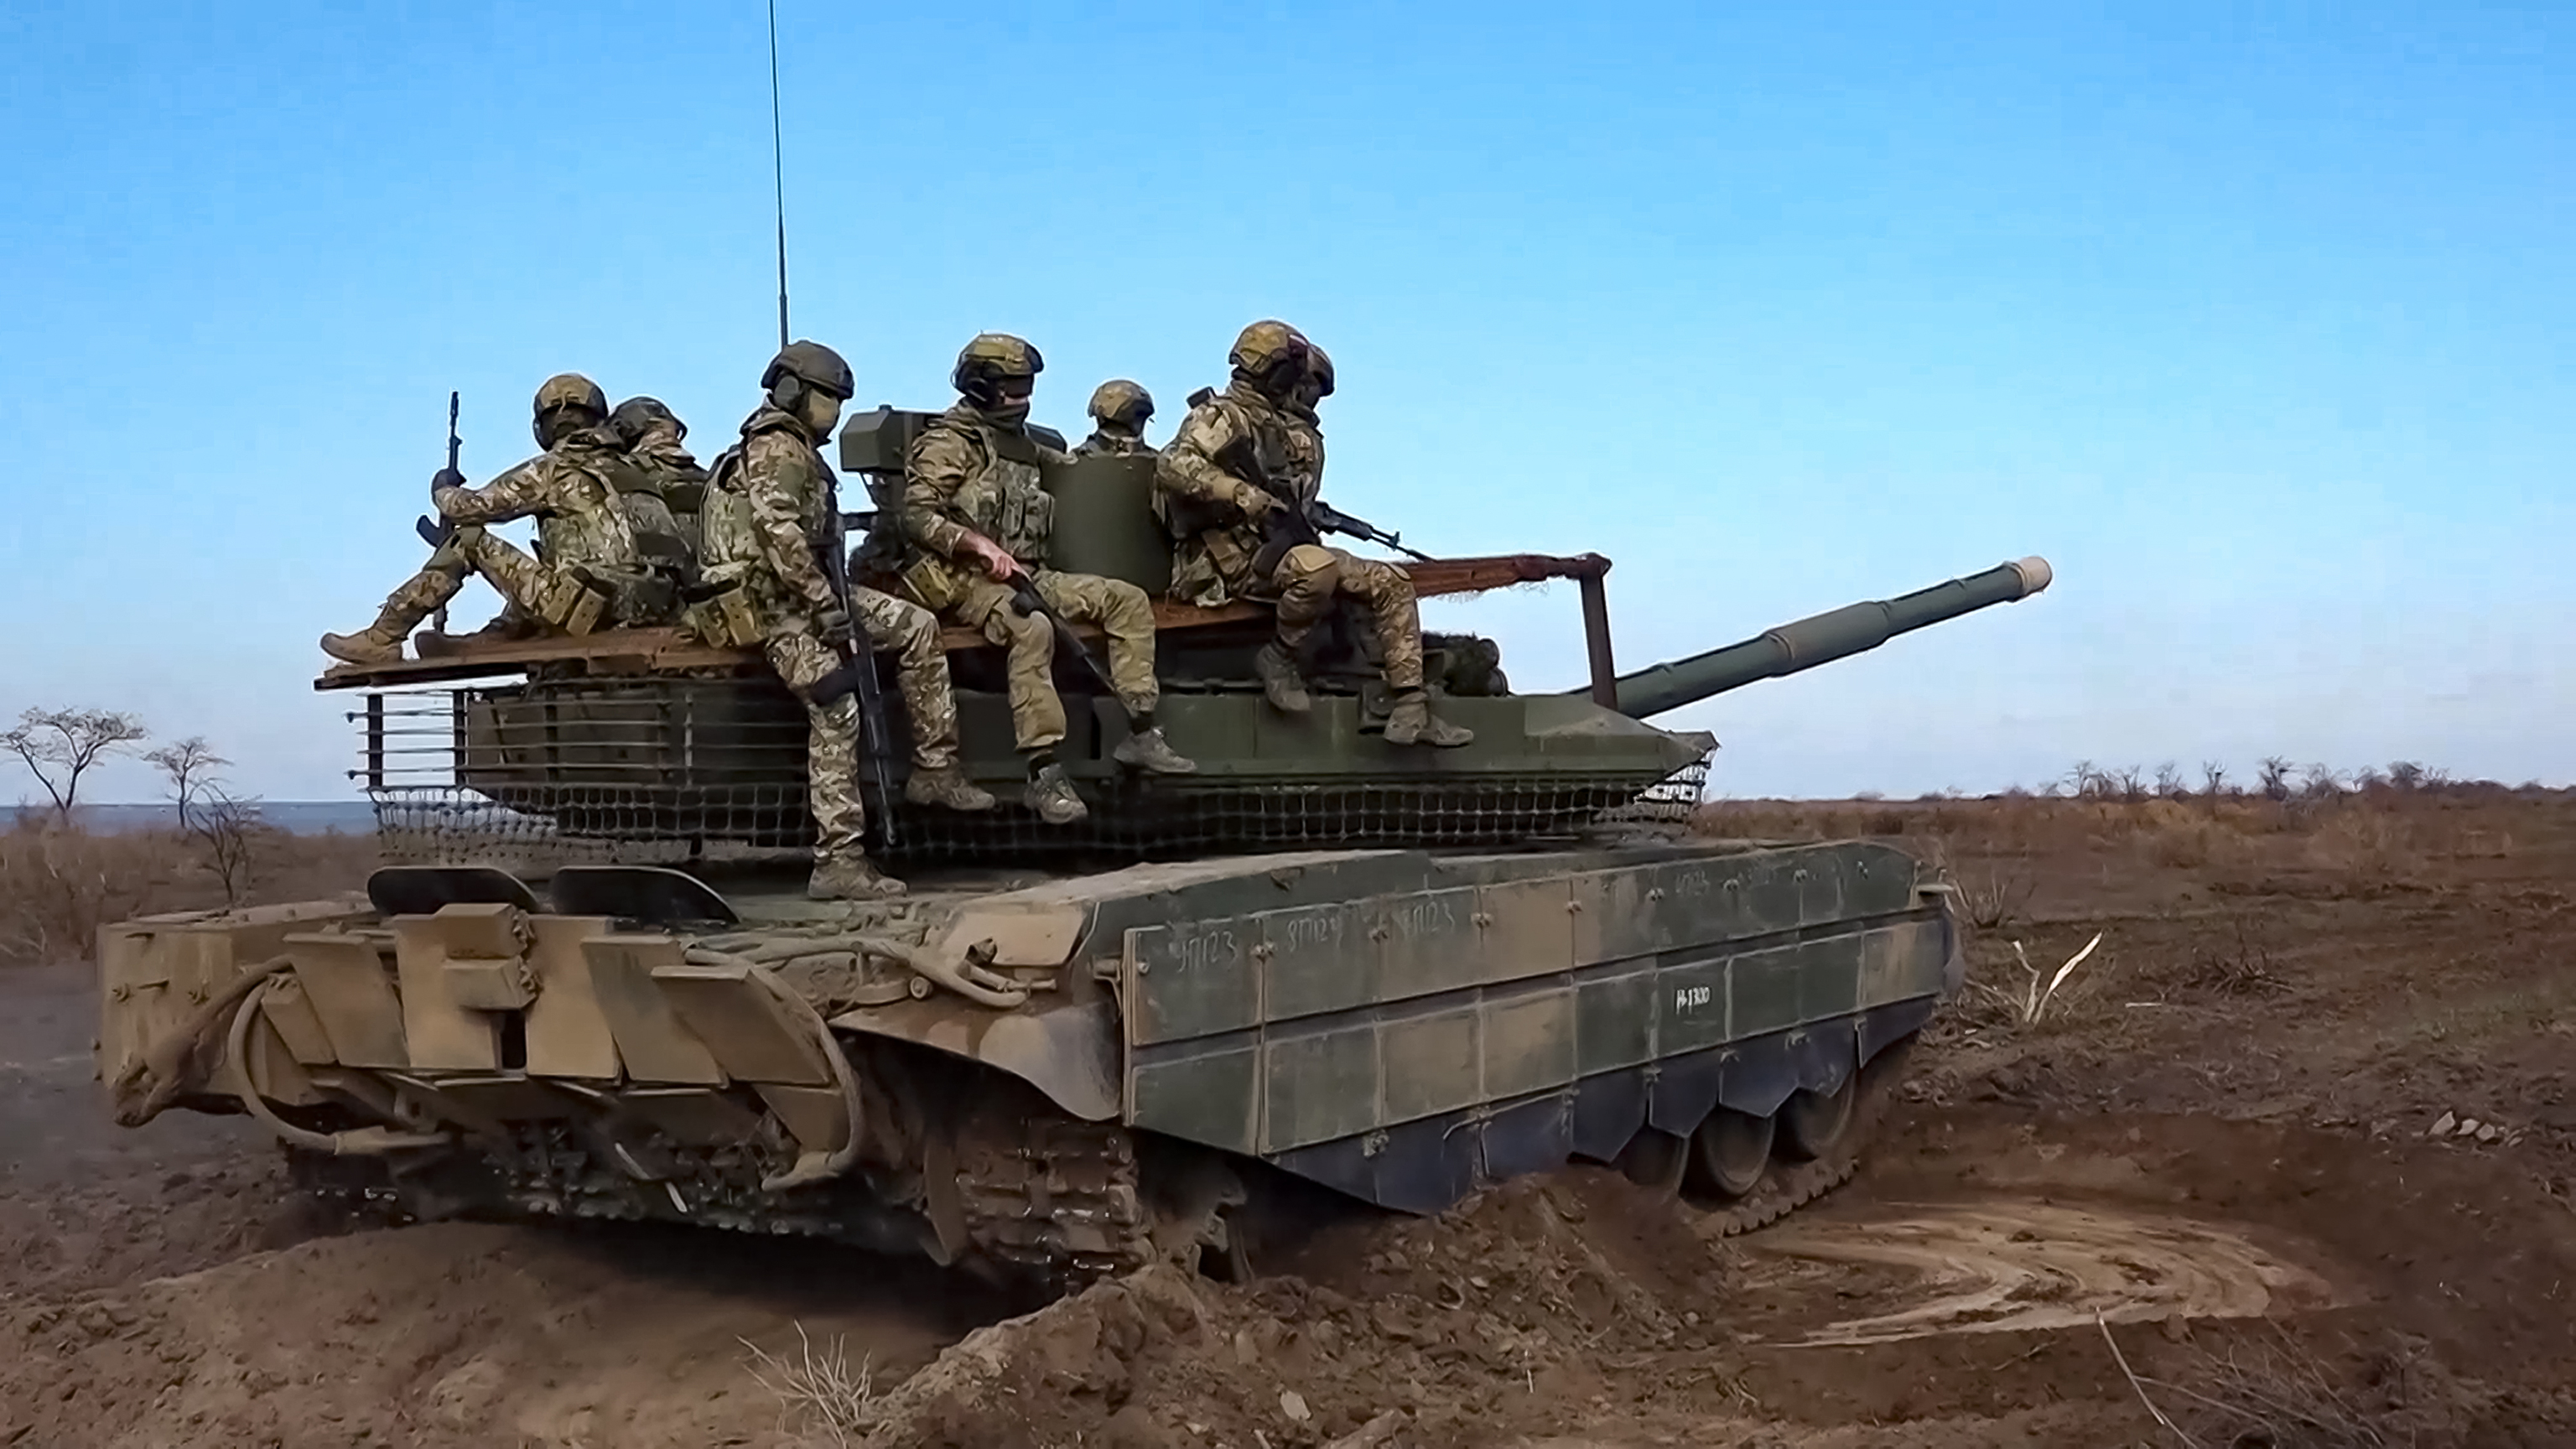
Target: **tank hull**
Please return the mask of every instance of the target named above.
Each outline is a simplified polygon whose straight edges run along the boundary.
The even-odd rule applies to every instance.
[[[544,893],[497,871],[386,870],[363,899],[108,928],[102,939],[101,1070],[129,1123],[167,1108],[252,1113],[285,1141],[308,1186],[401,1214],[632,1217],[828,1237],[1060,1289],[1177,1253],[1241,1257],[1243,1217],[1289,1181],[1383,1211],[1436,1213],[1489,1183],[1583,1159],[1616,1162],[1742,1227],[1757,1226],[1847,1175],[1874,1098],[1908,1041],[1958,983],[1957,931],[1905,855],[1873,844],[1692,843],[1496,854],[1338,850],[1151,865],[1010,886],[962,882],[891,907],[822,906],[776,892],[633,868],[559,872]]]

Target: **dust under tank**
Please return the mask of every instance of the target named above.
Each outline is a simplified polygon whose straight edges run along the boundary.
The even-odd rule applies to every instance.
[[[805,716],[756,656],[648,628],[448,648],[399,664],[335,667],[316,688],[349,692],[386,864],[359,898],[123,923],[102,932],[101,1071],[129,1125],[169,1108],[253,1115],[280,1138],[304,1186],[415,1219],[465,1213],[643,1218],[841,1239],[1058,1290],[1169,1255],[1235,1274],[1257,1268],[1264,1206],[1316,1191],[1395,1212],[1438,1212],[1488,1183],[1582,1159],[1613,1163],[1736,1231],[1759,1226],[1846,1179],[1908,1043],[1961,980],[1948,894],[1915,859],[1878,843],[1712,840],[1686,829],[1714,741],[1649,725],[1653,715],[2047,587],[2039,559],[1797,621],[1712,651],[1621,676],[1612,665],[1602,558],[1510,555],[1410,565],[1425,598],[1566,578],[1581,597],[1591,681],[1573,693],[1511,693],[1489,640],[1435,636],[1430,678],[1474,743],[1441,752],[1389,746],[1367,628],[1346,625],[1325,646],[1311,714],[1271,711],[1251,662],[1272,627],[1264,608],[1162,603],[1171,558],[1145,505],[1152,459],[1093,457],[1051,469],[1058,568],[1130,579],[1156,597],[1164,729],[1198,774],[1132,779],[1109,759],[1122,717],[1078,667],[1057,670],[1073,730],[1060,750],[1092,813],[1062,828],[1023,810],[998,653],[977,634],[949,631],[966,769],[1004,802],[976,816],[907,805],[902,750],[865,771],[872,855],[910,880],[908,897],[861,905],[803,897]],[[840,462],[880,503],[921,414],[878,409],[847,424]],[[900,693],[878,691],[901,741]]]

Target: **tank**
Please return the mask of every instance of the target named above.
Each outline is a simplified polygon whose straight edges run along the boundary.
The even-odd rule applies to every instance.
[[[1366,630],[1347,630],[1312,717],[1267,714],[1248,662],[1269,626],[1255,609],[1160,611],[1165,728],[1201,774],[1130,785],[1106,768],[1115,708],[1064,679],[1092,826],[1066,837],[1005,805],[990,822],[899,808],[900,759],[870,772],[876,851],[913,887],[896,902],[820,903],[803,896],[803,716],[752,659],[650,629],[511,644],[325,674],[318,687],[349,691],[387,863],[351,898],[110,925],[101,935],[100,1073],[128,1126],[173,1109],[251,1116],[279,1139],[304,1189],[390,1217],[637,1218],[841,1240],[1055,1292],[1164,1258],[1240,1276],[1314,1205],[1432,1214],[1491,1183],[1580,1161],[1612,1164],[1732,1232],[1757,1228],[1846,1179],[1915,1037],[1962,980],[1948,890],[1911,856],[1877,842],[1715,840],[1689,828],[1713,741],[1646,718],[2047,587],[2048,566],[2030,559],[1622,676],[1612,666],[1602,559],[1528,555],[1416,565],[1426,594],[1565,577],[1579,585],[1592,679],[1574,693],[1513,694],[1490,640],[1441,640],[1442,708],[1480,732],[1462,751],[1396,750],[1375,737]],[[1051,475],[1065,522],[1060,559],[1150,576],[1169,556],[1135,518],[1134,465],[1103,459]],[[950,637],[969,762],[998,791],[1016,780],[993,658],[977,637]],[[844,469],[878,486],[916,415],[880,408],[843,436]]]

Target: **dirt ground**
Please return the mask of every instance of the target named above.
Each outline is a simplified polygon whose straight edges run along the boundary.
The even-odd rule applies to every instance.
[[[2576,797],[2486,790],[2353,794],[2326,801],[2049,799],[1719,807],[1709,825],[1732,834],[1879,834],[1946,862],[1974,919],[1972,991],[1935,1024],[1859,1178],[1769,1230],[1712,1242],[1688,1213],[1597,1169],[1509,1185],[1442,1219],[1348,1221],[1295,1246],[1242,1287],[1147,1273],[1027,1315],[921,1267],[793,1243],[719,1235],[455,1225],[327,1234],[290,1206],[271,1151],[233,1121],[170,1116],[137,1133],[106,1126],[86,1058],[93,1008],[85,973],[61,967],[0,973],[0,1381],[0,1446],[697,1445],[1515,1446],[1586,1449],[1675,1444],[1837,1449],[2170,1445],[2576,1445]],[[866,1369],[840,1438],[816,1399],[781,1400],[779,1363]],[[2033,1021],[2025,965],[2046,973],[2100,938]]]

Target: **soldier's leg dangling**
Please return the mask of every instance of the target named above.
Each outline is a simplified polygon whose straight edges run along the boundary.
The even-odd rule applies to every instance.
[[[967,609],[982,609],[976,621],[988,640],[1005,647],[1009,697],[1017,745],[1027,763],[1029,780],[1023,802],[1049,825],[1071,824],[1087,817],[1088,810],[1053,754],[1066,732],[1065,714],[1051,677],[1054,642],[1052,628],[1045,619],[1021,615],[1008,606],[1007,592],[990,587],[971,597]]]
[[[1417,601],[1408,576],[1396,565],[1339,554],[1337,576],[1344,596],[1366,606],[1379,643],[1384,681],[1395,697],[1384,735],[1390,743],[1401,745],[1421,744],[1437,748],[1457,748],[1473,742],[1473,732],[1432,715],[1424,679],[1423,649]]]
[[[805,702],[809,725],[808,802],[816,833],[813,868],[807,894],[817,899],[869,899],[904,894],[904,884],[878,874],[864,854],[865,806],[859,789],[857,704],[854,696],[846,696],[827,707]],[[775,672],[800,698],[836,666],[834,654],[813,635],[790,631],[771,636],[763,649]]]
[[[1103,577],[1042,571],[1032,579],[1042,601],[1067,621],[1098,624],[1108,639],[1108,673],[1129,720],[1130,734],[1113,749],[1113,758],[1124,765],[1156,774],[1194,774],[1197,766],[1170,746],[1155,719],[1160,687],[1155,672],[1155,631],[1151,601],[1141,588],[1127,582]]]
[[[912,768],[905,786],[905,798],[914,803],[976,813],[994,808],[994,797],[970,783],[960,767],[954,694],[936,617],[921,606],[863,586],[851,590],[853,615],[874,648],[893,652],[912,741]]]

